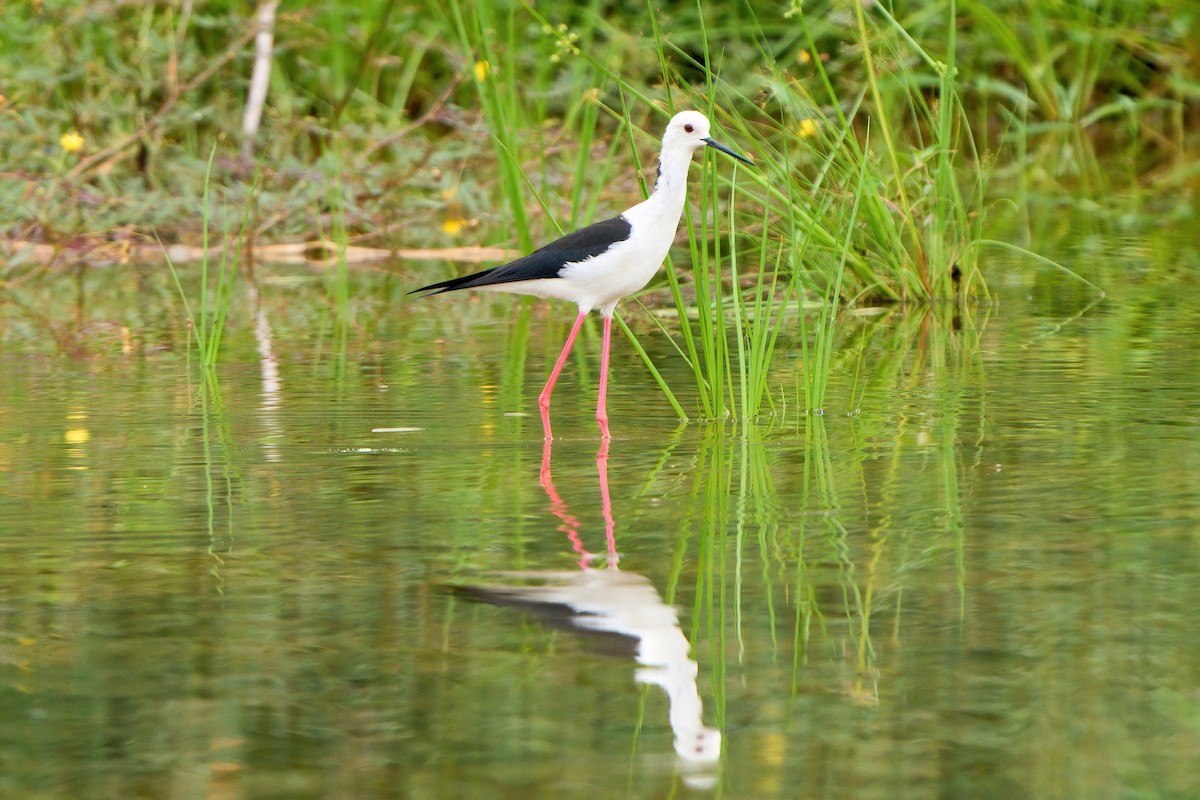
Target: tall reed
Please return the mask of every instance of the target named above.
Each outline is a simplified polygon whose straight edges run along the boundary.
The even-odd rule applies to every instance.
[[[222,227],[219,244],[220,256],[216,264],[210,266],[213,248],[210,235],[213,212],[211,196],[212,168],[217,149],[215,144],[210,151],[204,178],[203,198],[200,211],[202,222],[198,309],[196,313],[167,249],[163,248],[164,255],[185,309],[201,366],[210,369],[217,364],[223,334],[232,298],[234,284],[243,246],[247,239],[254,196],[258,181],[256,177],[244,208],[236,237],[232,236],[229,226],[228,207],[221,213]]]

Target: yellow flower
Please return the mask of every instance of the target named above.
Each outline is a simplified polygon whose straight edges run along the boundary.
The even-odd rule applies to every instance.
[[[450,236],[456,236],[463,230],[466,225],[466,220],[460,217],[447,217],[442,224],[442,229],[444,233]]]
[[[811,62],[811,54],[806,50],[801,50],[798,55],[798,60],[800,64],[807,64]]]
[[[80,151],[84,145],[84,138],[76,131],[72,131],[64,134],[60,137],[60,145],[65,152],[70,153],[74,153]]]
[[[817,124],[812,118],[806,118],[801,120],[799,126],[799,136],[802,138],[808,138],[817,134]]]
[[[486,60],[481,60],[474,63],[474,71],[476,79],[481,82],[485,80],[491,71],[490,63]]]

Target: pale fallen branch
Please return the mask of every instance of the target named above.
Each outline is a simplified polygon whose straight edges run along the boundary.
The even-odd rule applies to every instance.
[[[52,262],[62,265],[83,264],[94,266],[135,263],[152,263],[164,260],[164,252],[171,262],[178,264],[201,261],[206,255],[204,247],[184,244],[160,245],[156,242],[142,242],[129,239],[115,241],[99,238],[94,241],[75,241],[67,245],[57,245],[21,240],[0,241],[0,256],[8,263],[48,264]],[[384,249],[347,245],[343,251],[347,264],[364,264],[396,259],[403,260],[436,260],[466,263],[501,262],[518,255],[518,251],[495,247],[470,246],[439,248]],[[249,248],[253,261],[265,263],[328,265],[336,263],[340,255],[338,244],[327,240],[315,240],[306,242],[264,244]],[[220,246],[209,247],[208,255],[212,258],[220,258]]]

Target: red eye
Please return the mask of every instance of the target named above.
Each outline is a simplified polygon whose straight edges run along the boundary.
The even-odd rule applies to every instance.
[[[690,133],[694,132],[694,126],[691,124],[685,124],[684,127],[685,132]]]

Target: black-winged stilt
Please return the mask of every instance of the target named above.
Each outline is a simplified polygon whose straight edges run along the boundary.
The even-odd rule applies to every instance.
[[[538,401],[546,439],[552,438],[549,409],[552,391],[588,312],[598,308],[604,320],[597,416],[603,438],[611,438],[606,413],[606,394],[613,312],[619,300],[645,287],[662,264],[674,240],[685,202],[687,177],[693,152],[708,145],[752,166],[752,162],[709,137],[710,121],[698,111],[685,111],[673,116],[664,133],[655,189],[647,199],[615,217],[591,225],[571,233],[519,259],[485,271],[420,287],[409,294],[424,292],[437,293],[467,288],[518,293],[573,301],[580,311]]]

